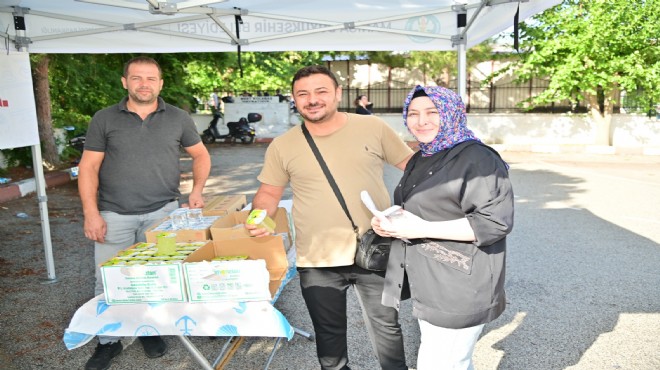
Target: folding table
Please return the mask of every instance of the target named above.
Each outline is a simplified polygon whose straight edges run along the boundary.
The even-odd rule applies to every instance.
[[[285,286],[296,274],[294,244],[288,252],[289,267],[280,287],[271,301],[234,302],[178,303],[156,303],[108,305],[103,294],[98,295],[86,303],[77,310],[64,334],[63,340],[68,350],[80,347],[92,340],[95,336],[102,335],[122,337],[165,335],[177,336],[194,359],[205,369],[213,369],[222,361],[228,361],[233,353],[231,349],[241,342],[243,337],[273,337],[278,338],[264,368],[268,368],[283,337],[291,340],[295,333],[313,341],[313,335],[292,326],[284,315],[273,306]],[[226,343],[212,365],[189,340],[190,336],[227,337]],[[291,204],[289,200],[279,203],[290,210]],[[231,343],[238,336],[239,341]]]
[[[277,337],[275,345],[265,366],[266,370],[274,356],[278,345],[282,338],[290,340],[296,333],[313,341],[313,336],[309,333],[293,327],[282,313],[273,306],[285,284],[295,276],[295,267],[290,267],[284,280],[274,299],[270,301],[238,302],[176,303],[107,305],[102,294],[96,296],[77,310],[65,332],[63,339],[67,349],[71,350],[82,346],[98,335],[125,337],[164,335],[177,336],[196,361],[205,369],[214,369],[217,364],[231,354],[228,350],[233,337]],[[211,336],[228,338],[221,352],[212,365],[195,347],[187,336]]]

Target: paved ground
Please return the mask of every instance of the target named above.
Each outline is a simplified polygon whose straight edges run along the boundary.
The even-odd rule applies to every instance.
[[[502,154],[510,164],[516,199],[516,224],[509,240],[507,278],[508,308],[502,316],[487,326],[475,352],[476,369],[549,369],[622,369],[651,370],[660,368],[660,189],[660,158],[646,156],[509,153]],[[35,194],[0,204],[0,325],[3,335],[0,345],[0,369],[66,368],[79,370],[94,350],[93,344],[68,352],[60,338],[75,310],[93,295],[93,260],[91,243],[82,236],[82,216],[74,181],[47,190],[49,215],[58,283],[42,284],[46,274],[39,213]],[[236,146],[219,144],[210,146],[214,165],[207,192],[245,193],[250,201],[258,185],[255,178],[260,169],[266,145]],[[170,350],[162,359],[147,360],[139,345],[130,345],[114,364],[113,369],[197,369],[196,364],[176,338],[167,337]],[[317,368],[313,343],[296,335],[292,341],[281,344],[270,370],[290,369],[304,370]],[[353,369],[377,369],[358,309],[354,302],[350,307],[350,358]],[[274,342],[272,338],[250,338],[242,346],[226,369],[258,369],[265,363]],[[295,327],[312,331],[296,278],[286,288],[276,305]],[[414,369],[419,333],[408,303],[401,309],[409,364]],[[225,341],[196,336],[192,342],[211,360]],[[385,176],[391,189],[399,177],[398,171],[390,168]],[[182,158],[182,171],[189,171],[190,160]],[[28,213],[28,218],[15,217],[18,212]],[[191,182],[184,181],[181,188],[185,191]]]

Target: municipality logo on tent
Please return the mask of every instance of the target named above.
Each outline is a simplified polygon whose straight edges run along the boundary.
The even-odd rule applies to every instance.
[[[405,30],[433,34],[439,34],[441,27],[440,22],[435,16],[428,15],[422,16],[409,18],[405,26]],[[418,43],[426,43],[430,42],[434,40],[434,38],[418,36],[409,36],[411,40],[412,40]]]

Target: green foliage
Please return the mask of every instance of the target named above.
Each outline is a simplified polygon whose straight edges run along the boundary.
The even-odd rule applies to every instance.
[[[550,87],[535,99],[534,103],[544,103],[565,99],[579,98],[584,101],[588,95],[594,96],[600,94],[602,99],[613,99],[613,92],[617,89],[643,93],[642,99],[660,101],[660,47],[659,43],[660,27],[658,20],[660,0],[566,0],[561,4],[544,12],[532,21],[521,25],[521,44],[524,50],[517,68],[517,77],[523,82],[535,76],[550,78]]]
[[[195,97],[204,95],[216,88],[222,86],[220,71],[225,70],[232,59],[225,53],[179,53],[177,54],[159,54],[149,55],[159,62],[163,71],[164,86],[161,95],[165,101],[188,111],[194,111]]]
[[[402,68],[406,67],[407,60],[409,59],[407,55],[401,53],[397,53],[381,51],[371,51],[367,53],[370,62],[385,65],[391,68]]]
[[[31,147],[20,147],[22,148],[17,148],[1,150],[0,151],[5,160],[5,164],[7,168],[16,167],[32,167],[32,158]]]
[[[447,85],[446,78],[457,75],[458,68],[457,61],[457,53],[452,51],[413,51],[405,61],[405,66],[411,69],[416,69],[420,70],[438,85]],[[492,48],[492,40],[488,40],[467,50],[466,60],[468,70],[477,64],[484,61],[491,60],[493,55]]]
[[[187,62],[185,69],[187,76],[187,84],[192,94],[196,96],[201,96],[215,90],[223,90],[228,87],[225,81],[225,77],[228,71],[234,63],[235,59],[231,54],[225,53],[209,53],[207,54],[193,54]]]
[[[241,63],[243,74],[241,78],[237,58],[233,67],[223,76],[227,89],[223,90],[239,93],[244,90],[253,92],[258,90],[271,91],[278,89],[287,92],[290,88],[291,80],[296,71],[305,65],[322,64],[322,58],[323,54],[319,52],[301,51],[292,51],[290,52],[264,52],[254,53],[250,52],[241,54]]]
[[[124,63],[131,58],[141,54],[53,54],[51,58],[50,72],[51,98],[54,110],[59,109],[63,112],[74,112],[91,116],[98,110],[117,103],[127,94],[121,82]],[[193,97],[205,94],[222,85],[222,75],[219,71],[226,69],[233,61],[228,53],[180,53],[178,54],[145,54],[157,60],[163,71],[164,86],[161,95],[165,101],[185,109],[191,109],[194,101]]]
[[[89,54],[50,54],[49,76],[51,100],[54,111],[73,112],[92,116],[99,109],[116,103],[126,94],[120,82],[123,68],[124,58],[116,54],[105,55]]]
[[[245,52],[241,54],[242,78],[240,72],[237,53],[200,53],[146,54],[159,62],[163,71],[164,86],[161,95],[167,102],[188,110],[194,110],[197,98],[206,99],[211,91],[231,91],[237,93],[244,90],[252,91],[261,90],[288,90],[291,79],[296,70],[305,65],[322,63],[322,52],[294,52],[260,53]],[[50,71],[51,99],[53,112],[62,115],[74,113],[90,117],[98,110],[119,102],[126,94],[121,82],[124,63],[131,58],[140,54],[52,54],[50,58]],[[32,55],[33,62],[41,56]],[[62,122],[63,127],[73,124]],[[71,120],[70,116],[65,119]]]

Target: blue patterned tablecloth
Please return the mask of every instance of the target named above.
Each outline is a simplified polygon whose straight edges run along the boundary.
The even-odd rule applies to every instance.
[[[295,266],[291,265],[273,301],[236,302],[178,303],[107,305],[103,294],[96,296],[77,310],[64,334],[63,341],[69,350],[83,346],[96,336],[101,335],[124,337],[163,335],[209,336],[240,336],[285,337],[290,340],[294,334],[294,330],[284,315],[273,306],[283,288],[296,274]]]

